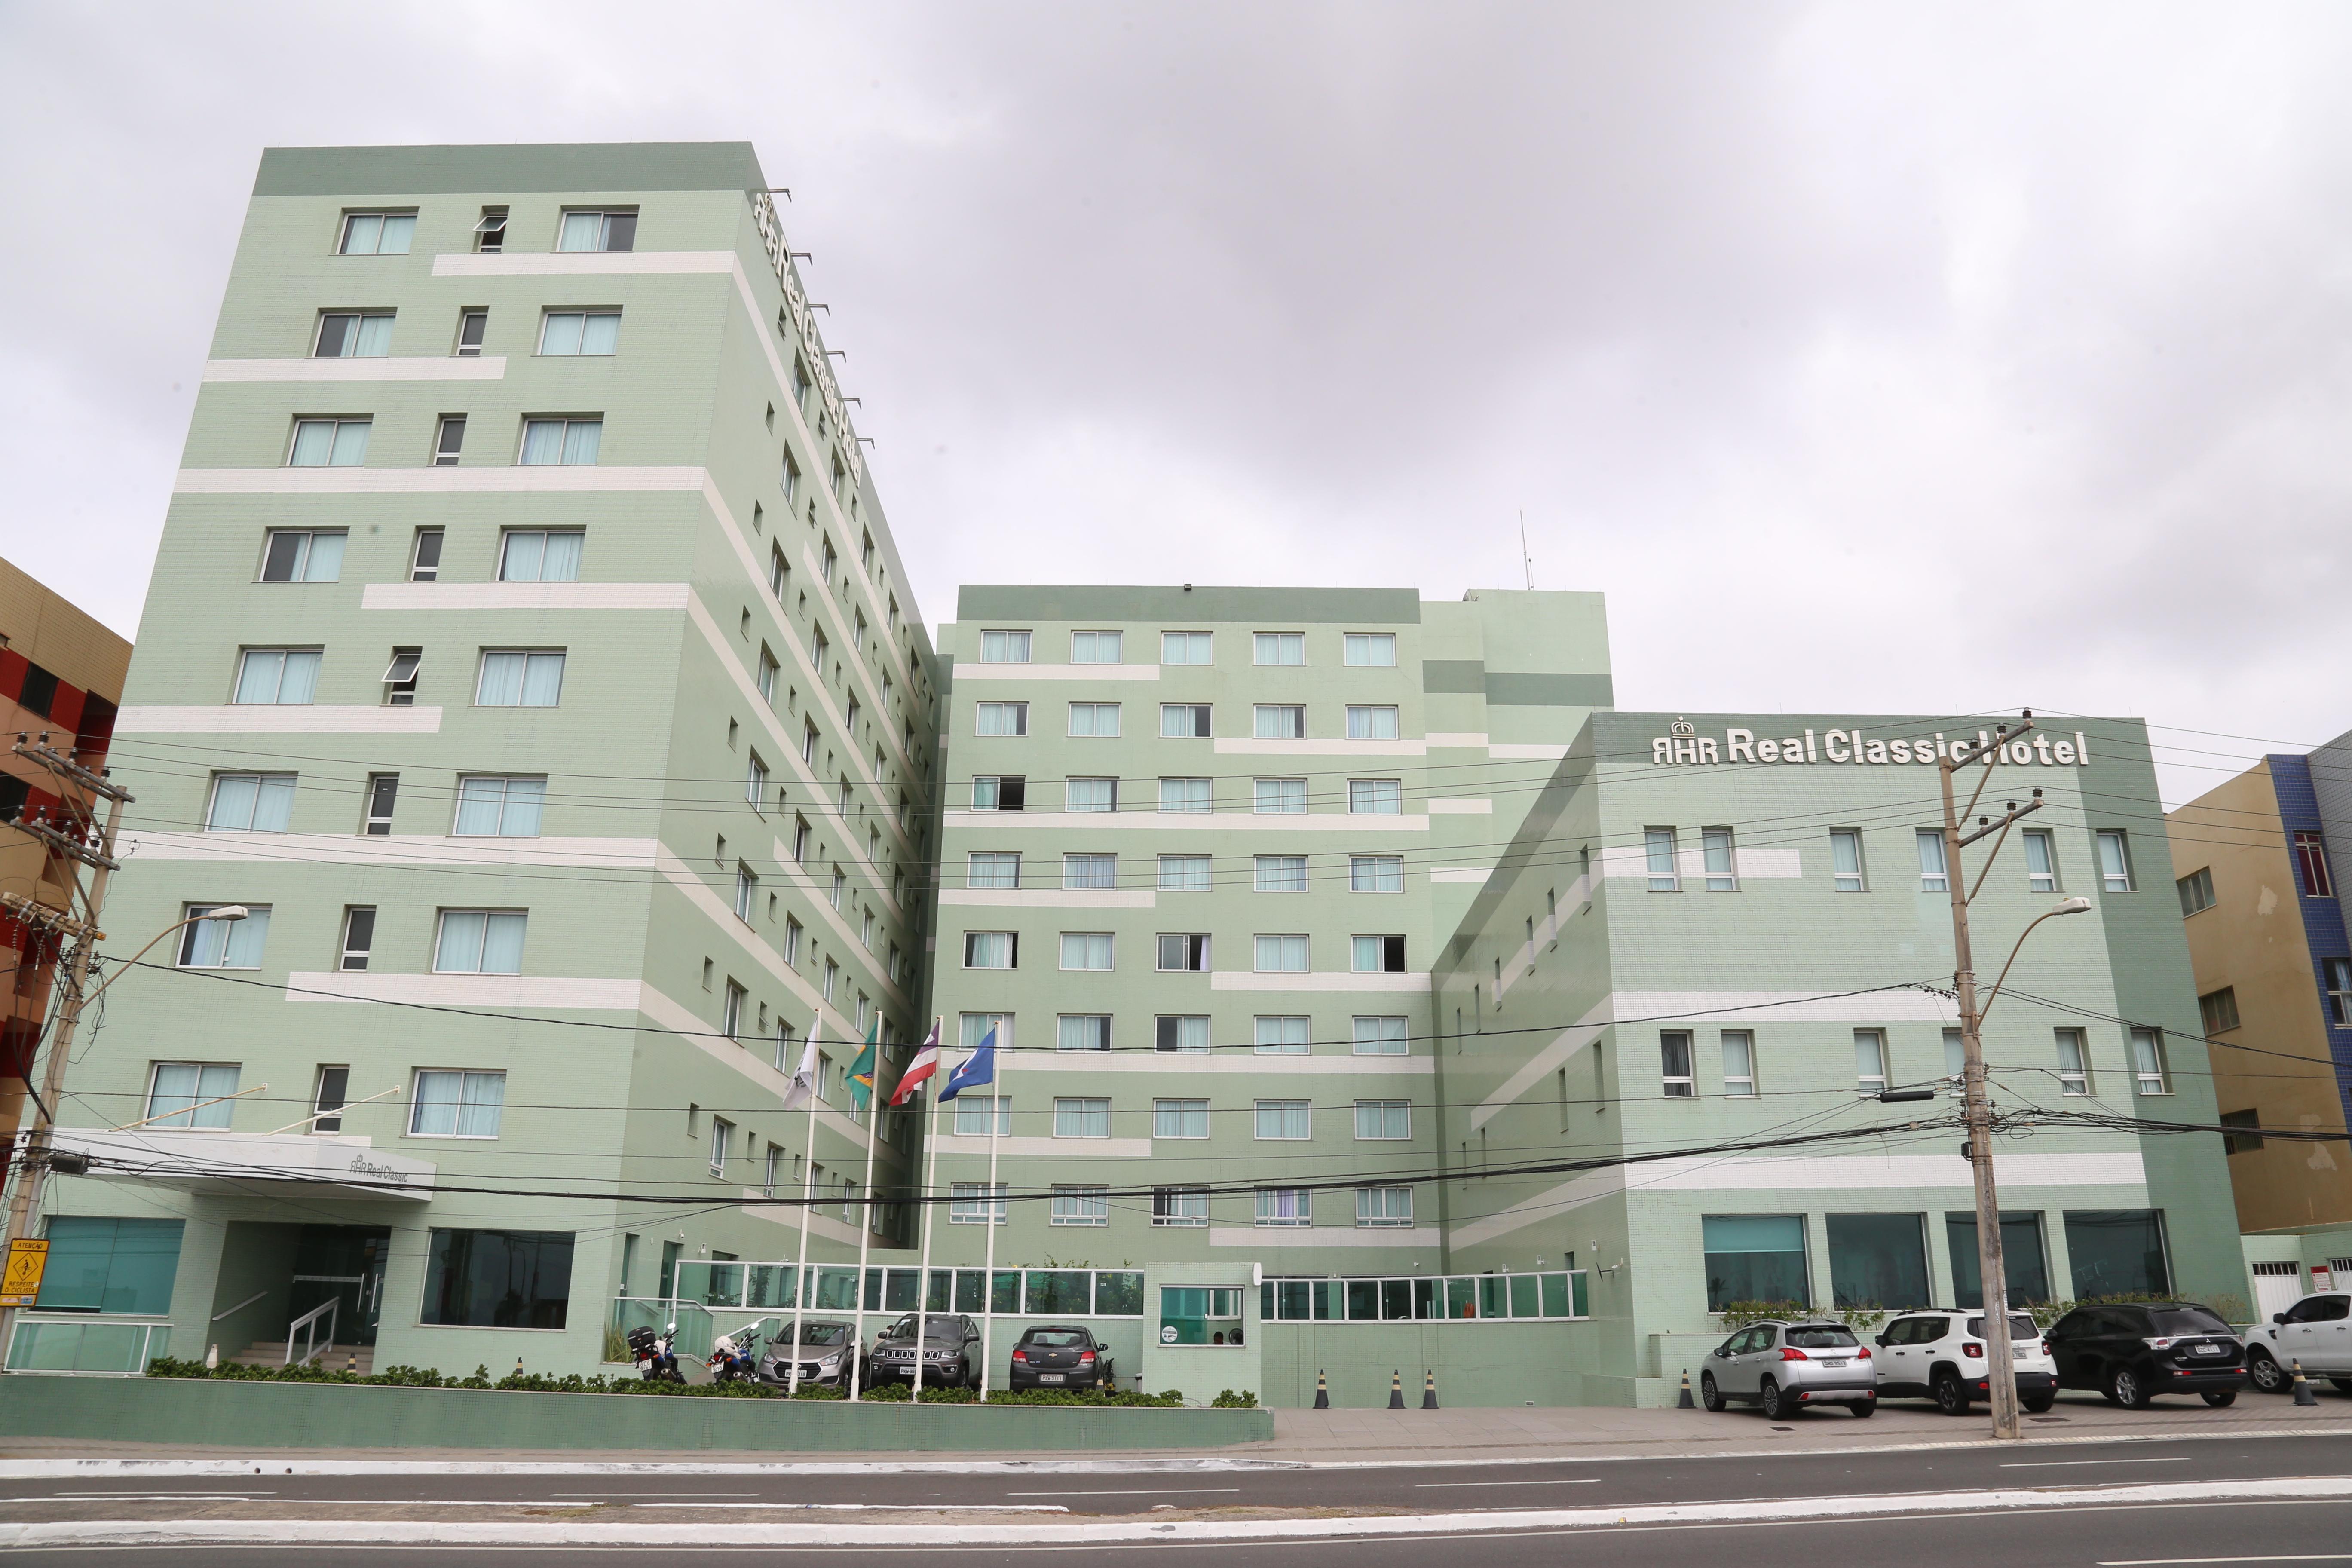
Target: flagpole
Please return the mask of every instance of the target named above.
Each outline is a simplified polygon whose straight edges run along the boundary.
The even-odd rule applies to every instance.
[[[876,1153],[876,1130],[878,1123],[878,1098],[870,1088],[866,1095],[866,1152],[862,1205],[859,1211],[860,1240],[858,1256],[856,1308],[854,1321],[860,1354],[858,1370],[853,1372],[849,1396],[850,1402],[859,1402],[862,1367],[864,1295],[874,1214],[873,1176]],[[878,1045],[869,1044],[868,1048],[876,1053],[868,1066],[878,1087]],[[872,1031],[878,1040],[878,1016]]]
[[[997,1026],[1006,1036],[999,1041],[992,1068],[992,1102],[989,1124],[990,1148],[989,1171],[984,1196],[987,1228],[983,1278],[982,1362],[980,1401],[985,1403],[992,1367],[993,1284],[994,1280],[993,1257],[999,1219],[997,1190],[998,1128],[1005,1109],[1003,1105],[1010,1056],[1009,1017]]]
[[[929,1279],[931,1253],[933,1214],[932,1194],[938,1149],[937,1114],[939,1102],[935,1096],[929,1097],[926,1167],[919,1195],[922,1205],[921,1258],[919,1274],[917,1353],[913,1391],[918,1401],[922,1387],[924,1366],[923,1353],[927,1346]],[[950,1291],[950,1310],[954,1306]],[[940,1026],[935,1019],[935,1033]]]
[[[788,1381],[788,1397],[797,1394],[803,1347],[803,1325],[810,1291],[808,1274],[809,1233],[815,1205],[815,1149],[817,1097],[812,1083],[808,1096],[808,1121],[804,1158],[804,1197],[800,1218],[800,1236],[795,1283],[795,1301],[792,1352],[792,1369]],[[803,1066],[814,1067],[815,1048],[821,1023],[821,1012],[814,1020],[803,1052]]]

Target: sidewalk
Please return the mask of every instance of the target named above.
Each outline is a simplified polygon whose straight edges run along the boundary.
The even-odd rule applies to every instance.
[[[1967,1418],[1946,1417],[1924,1402],[1883,1405],[1872,1420],[1823,1410],[1775,1425],[1756,1413],[1599,1408],[1277,1411],[1272,1442],[1200,1450],[1163,1450],[1088,1458],[1060,1453],[909,1456],[897,1452],[749,1455],[727,1451],[532,1452],[484,1449],[246,1449],[35,1438],[0,1439],[0,1468],[9,1461],[230,1461],[308,1471],[397,1465],[441,1468],[542,1465],[583,1468],[657,1465],[703,1468],[740,1465],[751,1468],[885,1466],[900,1470],[993,1470],[1008,1466],[1129,1471],[1213,1466],[1495,1464],[1539,1460],[1682,1458],[1793,1450],[1848,1451],[1967,1444],[1990,1440],[1989,1418],[1980,1405]],[[2047,1415],[2025,1418],[2027,1440],[2048,1443],[2352,1431],[2352,1398],[2327,1389],[2315,1408],[2296,1408],[2289,1399],[2248,1394],[2226,1410],[2172,1401],[2137,1413],[2115,1408],[2094,1395],[2066,1394]]]

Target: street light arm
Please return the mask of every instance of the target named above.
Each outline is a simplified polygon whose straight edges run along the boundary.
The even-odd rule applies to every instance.
[[[128,959],[117,961],[117,968],[82,999],[85,1007],[99,996],[131,967],[167,938],[187,926],[203,921],[224,918],[209,911],[205,914],[189,917],[165,929]]]
[[[2026,927],[2020,936],[1994,984],[1977,1012],[1978,1026],[1980,1033],[1982,1022],[1990,1006],[2000,994],[2007,975],[2033,929],[2048,919],[2087,911],[2089,908],[2087,900],[2077,898],[2069,900],[2039,916]]]

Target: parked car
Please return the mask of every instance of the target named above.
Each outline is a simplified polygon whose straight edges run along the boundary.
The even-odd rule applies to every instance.
[[[878,1334],[868,1360],[867,1379],[876,1385],[887,1381],[913,1382],[915,1373],[915,1340],[919,1321],[924,1338],[922,1379],[925,1386],[979,1387],[982,1331],[973,1319],[961,1314],[932,1313],[920,1316],[909,1312]]]
[[[1874,1415],[1878,1392],[1872,1353],[1843,1322],[1767,1321],[1741,1329],[1714,1351],[1701,1379],[1702,1402],[1709,1412],[1720,1412],[1728,1402],[1756,1403],[1772,1420],[1789,1417],[1809,1405],[1842,1404],[1859,1418]]]
[[[1115,1388],[1113,1358],[1087,1328],[1069,1326],[1035,1326],[1026,1331],[1011,1353],[1008,1384],[1013,1390],[1043,1387]]]
[[[2247,1376],[2244,1344],[2220,1316],[2200,1304],[2186,1302],[2104,1304],[2081,1307],[2061,1318],[2046,1333],[2061,1388],[2095,1389],[2117,1405],[2139,1410],[2157,1395],[2195,1393],[2214,1407],[2231,1405]]]
[[[804,1320],[801,1326],[799,1355],[799,1382],[804,1386],[812,1384],[827,1387],[845,1386],[847,1353],[855,1342],[850,1322]],[[790,1321],[760,1358],[758,1373],[760,1382],[778,1387],[789,1387],[792,1382],[793,1350]]]
[[[2293,1370],[2298,1363],[2307,1375],[2327,1377],[2338,1390],[2352,1394],[2352,1292],[2328,1291],[2308,1295],[2286,1310],[2273,1315],[2270,1323],[2257,1327],[2246,1339],[2246,1371],[2252,1386],[2266,1393],[2284,1393],[2291,1387]]]
[[[1990,1367],[1984,1311],[1936,1309],[1900,1314],[1876,1337],[1875,1373],[1880,1397],[1932,1397],[1946,1415],[1967,1415],[1972,1401],[1990,1398]],[[2053,1363],[2041,1333],[2028,1314],[2013,1311],[2009,1316],[2013,1371],[2021,1405],[2037,1415],[2052,1408],[2058,1385]]]

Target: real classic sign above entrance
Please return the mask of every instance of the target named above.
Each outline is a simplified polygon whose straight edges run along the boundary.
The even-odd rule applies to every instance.
[[[1803,730],[1800,734],[1779,739],[1760,738],[1752,730],[1728,726],[1720,743],[1713,737],[1699,735],[1689,720],[1676,720],[1670,727],[1671,734],[1653,738],[1653,763],[1661,765],[1703,765],[1721,763],[1784,763],[1935,764],[1948,756],[1968,762],[1990,751],[1999,762],[2020,765],[2074,766],[2089,761],[2086,735],[2077,731],[2067,740],[2039,731],[2013,742],[1979,730],[1973,743],[1965,737],[1948,742],[1943,732],[1886,739],[1858,729]]]

